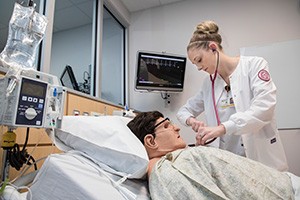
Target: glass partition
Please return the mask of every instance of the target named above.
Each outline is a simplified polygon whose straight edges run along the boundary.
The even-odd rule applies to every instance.
[[[74,75],[78,85],[79,91],[89,94],[91,94],[92,70],[94,66],[93,57],[93,39],[94,35],[93,30],[95,16],[95,0],[83,0],[79,1],[69,0],[57,0],[55,3],[52,43],[50,69],[50,73],[59,77],[61,77],[66,66],[70,66],[74,73]]]
[[[114,16],[110,13],[106,7],[104,7],[103,12],[103,27],[102,50],[102,71],[101,76],[101,98],[114,103],[118,105],[124,105],[125,99],[125,88],[124,84],[125,64],[125,29]]]
[[[95,96],[97,90],[97,96],[116,105],[125,105],[125,28],[109,10],[103,5],[103,1],[99,0],[56,0],[53,7],[47,7],[43,8],[54,15],[48,15],[49,21],[53,22],[53,29],[52,38],[47,45],[46,50],[51,55],[47,67],[50,62],[49,73],[63,78],[63,75],[67,65],[71,69],[74,75],[73,81],[76,81],[79,91]],[[15,1],[1,1],[0,10],[0,51],[4,49],[6,43],[8,32],[8,25],[13,9]],[[43,0],[35,0],[36,10],[40,10],[39,7],[44,7]],[[100,62],[96,63],[96,58],[100,58]],[[97,16],[104,16],[98,20]],[[98,7],[104,7],[98,11]],[[96,13],[104,11],[102,14]],[[101,28],[97,27],[100,23]],[[47,39],[45,34],[44,40]],[[37,66],[38,71],[40,66]],[[26,0],[21,2],[27,2]]]

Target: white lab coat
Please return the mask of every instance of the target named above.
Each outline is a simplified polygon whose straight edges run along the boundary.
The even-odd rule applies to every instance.
[[[233,98],[235,105],[236,113],[230,116],[227,121],[221,121],[226,130],[226,134],[230,134],[241,135],[245,151],[247,157],[279,170],[284,171],[288,169],[285,153],[279,135],[274,114],[276,102],[276,88],[271,78],[269,81],[263,80],[258,76],[259,71],[263,69],[269,72],[268,64],[263,58],[257,57],[249,57],[241,56],[238,66],[229,78]],[[181,107],[177,114],[177,118],[182,124],[186,125],[187,118],[191,116],[196,117],[205,111],[206,121],[208,126],[216,126],[217,124],[212,97],[212,86],[209,76],[204,81],[200,90],[195,96],[191,97],[183,107]],[[218,75],[215,81],[215,98],[218,100],[224,88],[224,80]],[[219,139],[212,143],[213,146],[219,147]]]

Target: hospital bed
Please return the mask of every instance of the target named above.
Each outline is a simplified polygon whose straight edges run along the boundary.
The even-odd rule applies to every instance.
[[[81,199],[106,199],[122,200],[125,199],[140,199],[144,200],[151,199],[148,188],[146,174],[148,163],[148,156],[143,146],[126,125],[131,119],[120,116],[101,116],[97,117],[91,116],[64,116],[61,129],[49,130],[48,133],[54,143],[63,153],[49,155],[35,177],[32,183],[28,186],[28,190],[22,194],[11,186],[7,186],[5,190],[5,199],[13,199],[17,200],[30,199]]]
[[[26,192],[21,193],[9,185],[5,190],[4,200],[23,200],[27,199],[40,200],[54,199],[61,200],[69,199],[88,200],[111,200],[131,200],[135,199],[142,200],[147,200],[151,199],[146,179],[147,167],[149,162],[147,154],[143,145],[129,129],[126,125],[131,119],[119,116],[101,116],[97,117],[89,116],[64,116],[61,128],[49,131],[48,134],[58,148],[64,152],[59,154],[52,154],[48,156],[43,165],[28,188]],[[295,199],[299,199],[299,177],[295,177],[291,176],[291,178],[295,193]],[[154,187],[153,199],[157,195],[166,194]],[[208,160],[205,156],[211,157],[208,150],[205,154],[196,154],[204,156],[199,160]],[[205,176],[200,179],[202,180],[206,179],[210,180],[211,176]],[[181,193],[181,190],[173,190],[179,193]],[[211,162],[206,162],[209,166]],[[219,170],[221,173],[225,170]],[[253,186],[258,187],[255,183]]]

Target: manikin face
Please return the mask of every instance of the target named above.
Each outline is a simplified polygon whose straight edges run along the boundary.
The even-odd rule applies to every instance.
[[[156,125],[162,122],[162,123],[155,128],[155,133],[154,131],[155,136],[155,140],[158,145],[158,147],[157,151],[168,152],[175,151],[173,150],[181,149],[186,147],[186,144],[179,134],[180,128],[164,118],[160,118],[156,121]]]
[[[209,50],[197,48],[192,48],[188,52],[187,51],[189,60],[195,65],[196,65],[198,70],[202,70],[210,74],[210,75],[215,73],[215,71],[217,63],[217,52],[210,49]]]

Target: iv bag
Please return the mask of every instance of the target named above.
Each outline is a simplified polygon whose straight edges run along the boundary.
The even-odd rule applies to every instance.
[[[34,11],[34,7],[24,7],[17,3],[15,3],[14,10],[12,16],[10,20],[8,37],[6,45],[0,55],[0,65],[2,61],[3,66],[8,68],[12,67],[23,68],[37,68],[33,65],[35,65],[36,50],[44,35],[46,29],[47,23],[46,17]]]

